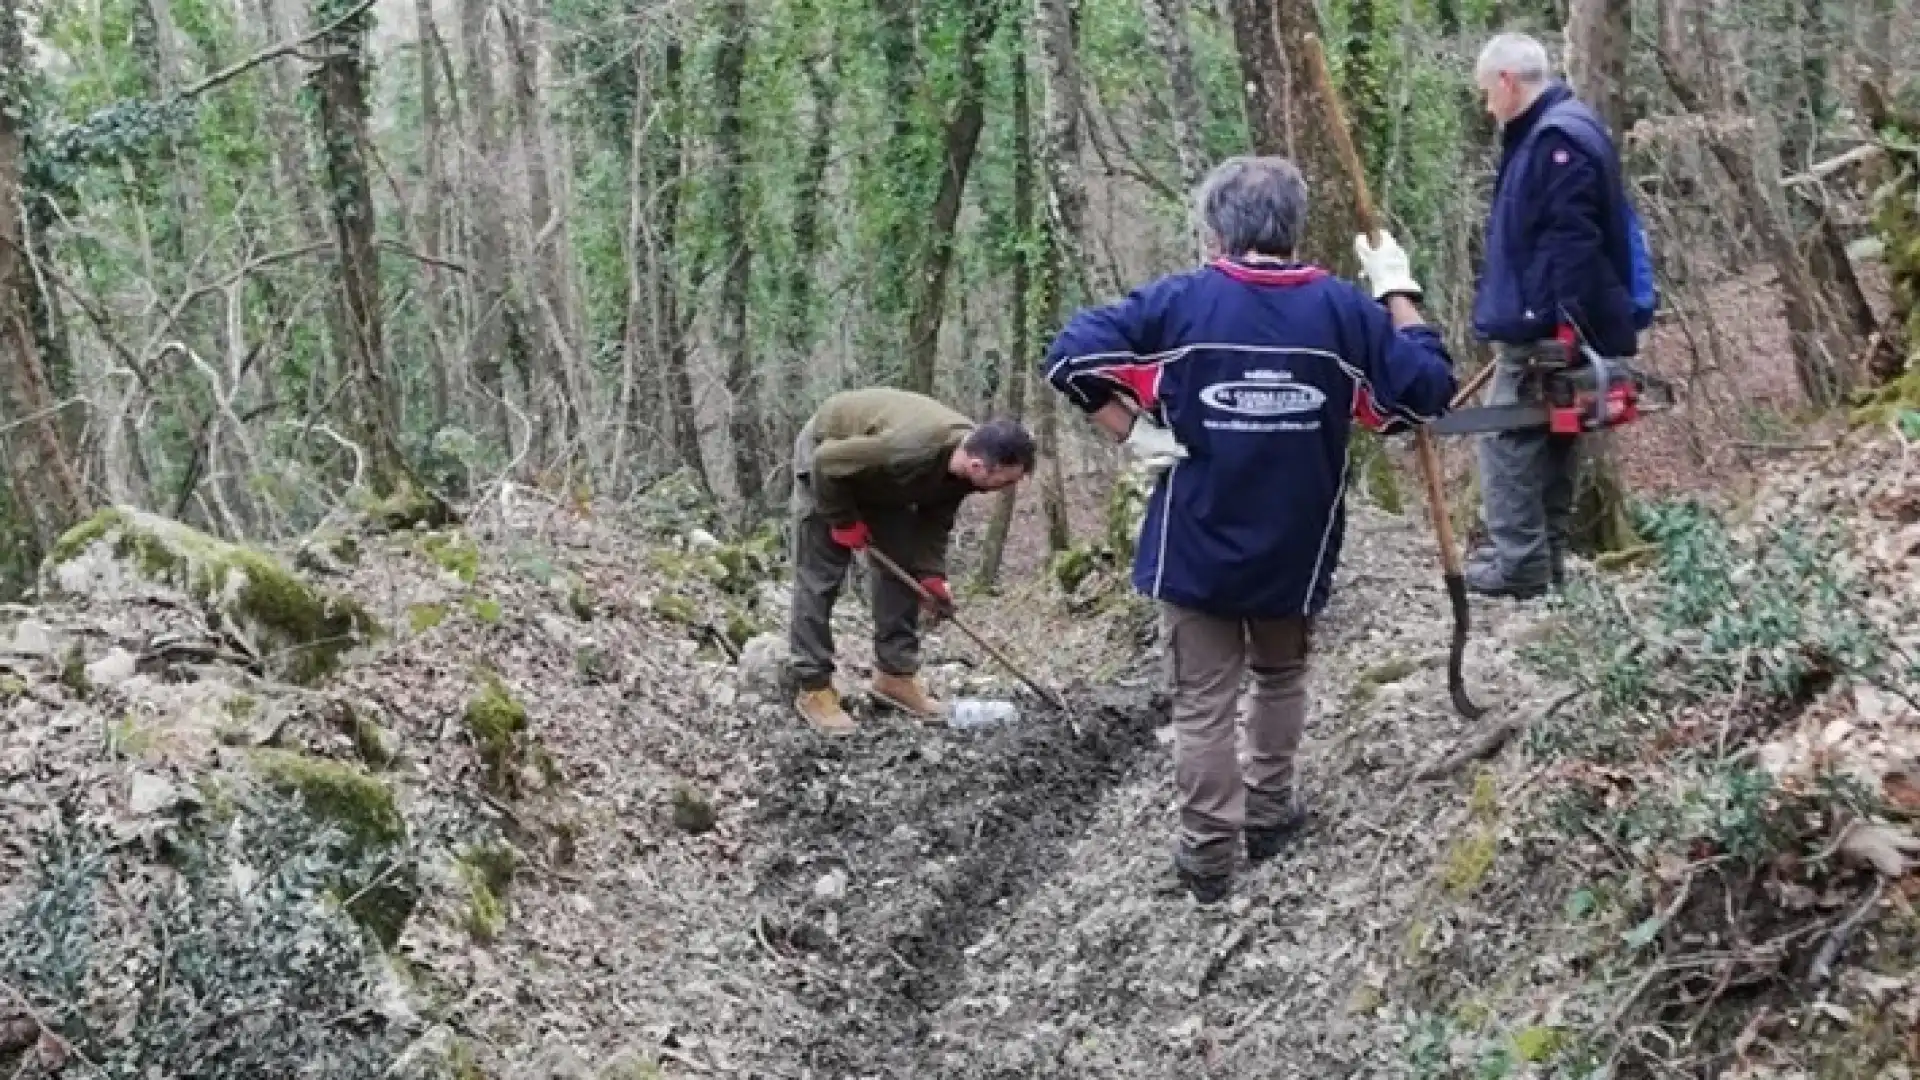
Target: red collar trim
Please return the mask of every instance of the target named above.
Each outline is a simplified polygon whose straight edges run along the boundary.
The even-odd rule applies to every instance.
[[[1320,267],[1309,264],[1284,264],[1271,267],[1252,265],[1221,256],[1212,261],[1211,266],[1237,281],[1256,285],[1285,287],[1303,285],[1327,276],[1327,271]]]

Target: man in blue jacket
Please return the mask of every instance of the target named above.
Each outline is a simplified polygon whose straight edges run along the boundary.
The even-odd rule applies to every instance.
[[[1604,123],[1562,83],[1553,80],[1545,47],[1527,35],[1501,34],[1488,41],[1478,60],[1476,76],[1489,112],[1500,125],[1503,150],[1488,219],[1485,258],[1474,304],[1474,329],[1496,346],[1496,370],[1487,403],[1508,404],[1538,397],[1538,373],[1528,373],[1528,361],[1579,339],[1607,358],[1625,358],[1637,353],[1637,332],[1651,315],[1635,303],[1635,253],[1638,225],[1625,193],[1620,162]],[[1530,598],[1563,581],[1565,544],[1577,466],[1575,436],[1534,431],[1487,434],[1480,444],[1483,514],[1492,545],[1470,555],[1464,573],[1468,587],[1482,594]]]
[[[1217,256],[1201,267],[1143,284],[1121,301],[1078,312],[1054,341],[1043,363],[1049,383],[1158,473],[1137,544],[1132,583],[1160,603],[1174,689],[1175,758],[1182,813],[1174,849],[1175,872],[1202,904],[1227,896],[1242,834],[1252,861],[1274,857],[1306,820],[1294,793],[1294,759],[1305,726],[1307,663],[1312,622],[1325,606],[1342,545],[1350,427],[1356,410],[1408,424],[1441,416],[1455,388],[1451,362],[1437,333],[1422,321],[1406,254],[1389,235],[1377,247],[1355,240],[1372,295],[1295,257],[1308,197],[1300,172],[1283,157],[1235,157],[1216,168],[1201,189],[1198,208]],[[1242,675],[1251,670],[1252,690],[1245,721],[1249,760],[1243,775],[1236,754],[1236,715]]]

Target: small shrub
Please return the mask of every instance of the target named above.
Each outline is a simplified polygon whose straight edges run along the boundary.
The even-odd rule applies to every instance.
[[[130,1080],[160,1075],[232,1080],[285,1075],[295,1061],[302,1076],[335,1080],[379,1075],[406,1043],[406,1032],[389,1027],[370,1006],[380,974],[375,946],[334,899],[343,882],[371,882],[385,865],[345,833],[284,796],[262,791],[245,797],[231,826],[200,818],[178,834],[169,850],[171,874],[138,874],[106,835],[64,823],[35,840],[38,863],[23,906],[0,917],[0,979],[22,991],[51,1026],[96,1068],[87,1075]]]

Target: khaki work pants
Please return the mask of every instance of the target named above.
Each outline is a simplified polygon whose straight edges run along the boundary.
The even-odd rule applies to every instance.
[[[1307,706],[1306,681],[1312,622],[1304,617],[1259,620],[1221,618],[1161,602],[1173,695],[1176,779],[1180,802],[1179,841],[1195,871],[1211,875],[1232,872],[1243,827],[1266,827],[1281,824],[1292,804],[1295,756],[1304,734]],[[1248,762],[1243,771],[1238,757],[1236,724],[1243,675],[1250,672],[1252,684],[1244,719]]]

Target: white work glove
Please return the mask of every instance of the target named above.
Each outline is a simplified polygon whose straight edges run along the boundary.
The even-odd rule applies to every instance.
[[[1158,473],[1187,457],[1187,452],[1170,431],[1144,413],[1136,415],[1134,423],[1123,444],[1135,458],[1145,464],[1150,473]]]
[[[1421,286],[1412,278],[1408,255],[1390,234],[1382,232],[1379,246],[1374,248],[1365,234],[1356,235],[1353,246],[1375,299],[1382,300],[1395,293],[1406,295],[1411,299],[1418,300],[1422,294]]]

